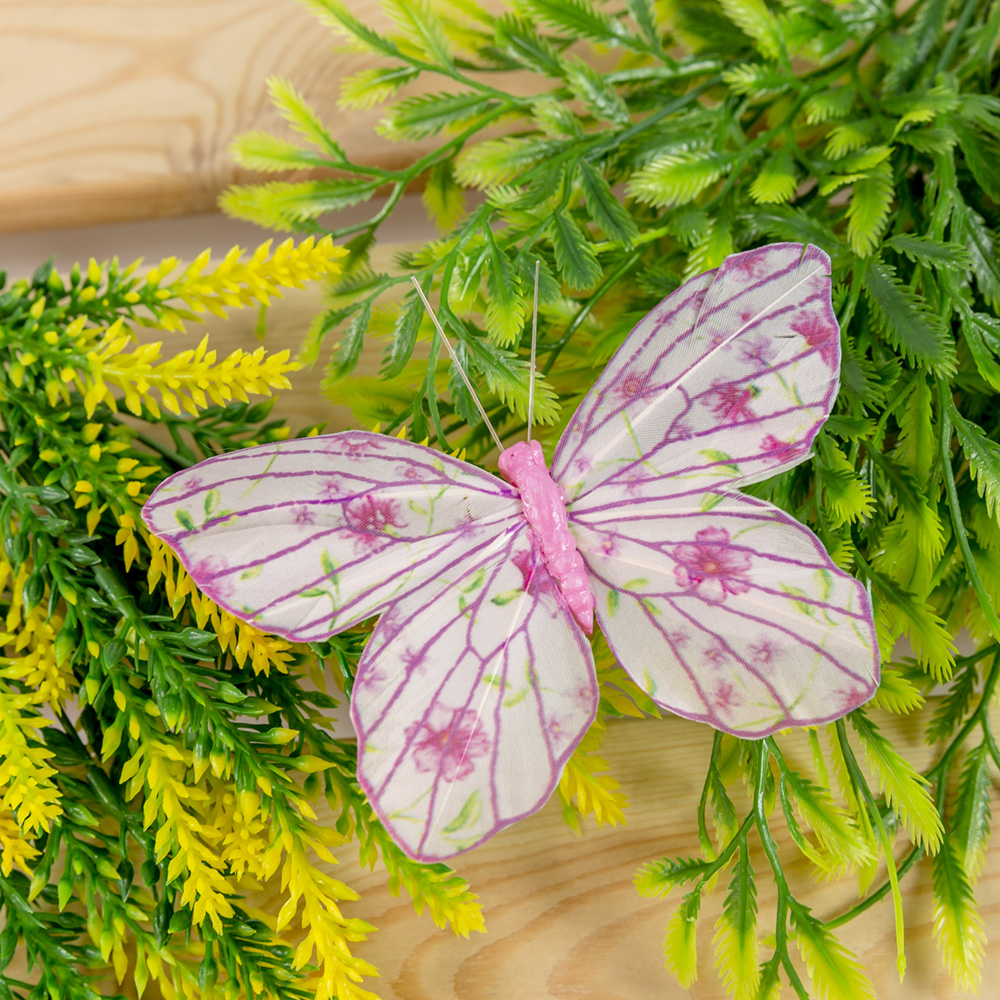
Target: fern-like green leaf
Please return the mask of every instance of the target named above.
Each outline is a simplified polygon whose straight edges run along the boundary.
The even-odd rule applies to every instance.
[[[607,121],[621,125],[627,125],[631,121],[628,109],[623,99],[605,77],[584,60],[578,58],[568,62],[565,67],[565,77],[572,92],[598,121]]]
[[[869,485],[859,478],[855,469],[839,446],[832,439],[824,438],[821,442],[815,463],[817,479],[822,486],[824,503],[829,513],[831,526],[836,528],[848,522],[863,519],[871,515],[874,509]]]
[[[505,137],[479,143],[464,150],[456,160],[455,175],[457,181],[464,186],[482,189],[492,185],[504,184],[511,180],[521,171],[543,160],[558,149],[558,144],[550,140],[541,140],[529,138]]]
[[[1000,520],[1000,446],[988,438],[977,425],[961,416],[954,404],[950,403],[948,409],[961,448],[969,462],[969,470],[976,483],[979,496],[984,498],[988,513]]]
[[[887,164],[880,164],[865,175],[854,181],[852,195],[847,214],[848,220],[848,238],[855,252],[862,257],[870,255],[876,248],[886,224],[894,197],[894,190],[891,170]]]
[[[465,346],[477,369],[481,372],[489,390],[505,405],[520,418],[525,419],[527,414],[529,375],[527,362],[487,339],[476,337],[465,341]],[[559,412],[558,396],[551,384],[536,375],[534,393],[534,421],[539,424],[549,424],[555,421]]]
[[[317,217],[366,201],[372,197],[378,186],[377,181],[346,179],[339,179],[293,182],[276,181],[254,185],[237,185],[228,189],[220,199],[220,206],[231,216],[248,220],[270,228],[286,231],[309,228],[307,224]]]
[[[730,158],[725,154],[701,150],[695,151],[662,154],[634,173],[626,188],[627,194],[641,203],[661,207],[693,201],[698,195],[722,176],[731,165]]]
[[[354,16],[343,0],[302,0],[306,5],[311,8],[318,18],[338,34],[348,39],[355,48],[378,55],[403,60],[403,55],[395,43],[377,32],[365,23]]]
[[[757,49],[766,59],[777,61],[785,55],[783,35],[776,18],[763,0],[718,0],[727,17],[755,42]]]
[[[271,100],[282,115],[295,130],[337,162],[342,163],[346,160],[344,151],[324,125],[321,118],[304,97],[289,81],[279,77],[270,77],[267,82]]]
[[[934,935],[946,967],[953,977],[957,988],[964,991],[976,991],[981,982],[983,957],[985,953],[986,935],[973,890],[959,857],[956,844],[948,836],[932,861],[932,880],[934,899]]]
[[[920,708],[925,700],[918,687],[899,670],[883,667],[879,687],[871,702],[872,706],[898,715],[907,714]]]
[[[587,39],[598,42],[607,42],[615,40],[626,41],[627,35],[615,19],[587,0],[521,0],[521,6],[531,11],[539,22],[549,25],[557,31],[574,39]]]
[[[550,231],[557,267],[562,278],[569,287],[582,290],[591,288],[599,279],[602,272],[593,248],[571,216],[563,210],[557,210],[552,217]]]
[[[391,341],[385,355],[382,374],[385,379],[393,379],[400,374],[412,355],[420,327],[424,319],[425,309],[421,300],[414,290],[407,294],[394,326]]]
[[[517,63],[551,77],[562,77],[564,64],[557,50],[548,40],[541,37],[530,22],[509,14],[505,14],[495,22],[495,38],[498,49]]]
[[[928,235],[899,234],[885,241],[885,245],[897,251],[913,261],[930,268],[943,268],[962,271],[966,270],[971,264],[966,249],[959,243],[939,241]]]
[[[989,747],[984,740],[966,755],[955,801],[950,838],[954,841],[957,858],[972,886],[983,870],[990,833],[992,782]]]
[[[797,908],[794,912],[794,939],[815,987],[817,996],[823,1000],[875,1000],[874,990],[858,959],[842,945],[824,923],[814,918],[805,909]]]
[[[667,923],[664,945],[665,965],[676,977],[682,988],[689,988],[697,977],[697,923],[701,901],[701,890],[697,889],[687,895]]]
[[[663,858],[662,860],[645,864],[638,869],[633,879],[636,888],[641,895],[648,896],[666,897],[673,888],[700,878],[711,869],[712,863],[702,859],[686,858]]]
[[[404,34],[407,40],[432,62],[444,67],[452,67],[452,55],[442,19],[427,0],[382,0],[383,8]]]
[[[724,70],[723,80],[738,94],[758,97],[780,93],[790,85],[789,77],[781,70],[773,65],[757,63],[743,63]]]
[[[497,246],[492,232],[487,225],[483,231],[486,242],[486,283],[487,303],[485,316],[487,333],[498,344],[505,347],[515,343],[519,338],[523,327],[525,314],[525,299],[520,279],[508,255]]]
[[[789,201],[795,193],[797,186],[796,174],[791,156],[784,150],[780,150],[771,156],[754,179],[750,187],[750,195],[756,203],[783,203]]]
[[[863,148],[870,140],[874,130],[874,122],[870,119],[860,119],[840,123],[832,127],[827,137],[825,149],[826,155],[832,159],[840,159]]]
[[[983,297],[995,311],[1000,309],[1000,256],[997,252],[996,239],[993,232],[985,223],[981,216],[962,204],[954,206],[954,238],[963,243],[970,257],[972,272],[976,279],[979,290]]]
[[[287,140],[258,131],[243,134],[237,137],[230,146],[230,150],[235,160],[243,167],[267,172],[337,166],[340,162],[312,150],[306,149]]]
[[[455,181],[452,162],[446,160],[434,165],[428,173],[426,185],[422,197],[422,201],[428,212],[429,217],[434,221],[441,232],[448,232],[465,214],[465,200],[462,187]]]
[[[867,299],[872,305],[886,338],[916,365],[922,365],[939,374],[947,375],[954,372],[956,364],[954,340],[926,305],[899,281],[892,267],[880,261],[871,261],[864,271],[864,283]]]
[[[804,104],[804,114],[807,124],[815,125],[846,117],[854,107],[858,95],[856,88],[852,85],[844,85],[815,93],[810,96]]]
[[[630,245],[638,235],[638,229],[630,214],[625,210],[612,192],[610,186],[598,169],[586,160],[581,160],[578,166],[578,179],[588,213],[593,221],[610,239],[619,241],[625,245]]]
[[[928,790],[928,782],[914,768],[912,764],[900,755],[893,745],[860,710],[851,714],[850,719],[863,744],[866,762],[877,779],[878,785],[913,841],[921,846],[929,853],[937,852],[943,839],[943,824]]]
[[[342,79],[338,106],[347,110],[365,110],[387,100],[395,94],[401,86],[413,80],[419,75],[419,71],[409,66],[375,67],[360,71]]]
[[[736,1000],[754,1000],[760,977],[757,963],[758,947],[756,935],[756,886],[747,843],[745,837],[740,843],[738,857],[721,913],[717,921],[714,939],[716,964],[728,993]]]
[[[983,378],[995,391],[1000,392],[1000,333],[1000,320],[991,315],[973,310],[963,301],[959,300],[956,304],[962,319],[961,331],[963,337],[979,373]]]
[[[416,96],[397,102],[386,113],[376,130],[391,141],[424,138],[436,134],[444,129],[467,123],[494,106],[478,92],[470,92],[426,94]]]

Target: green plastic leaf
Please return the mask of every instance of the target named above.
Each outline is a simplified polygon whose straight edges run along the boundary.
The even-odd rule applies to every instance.
[[[667,923],[664,945],[665,965],[676,977],[681,987],[689,988],[697,977],[697,923],[701,900],[701,891],[697,889],[687,895]]]
[[[949,413],[961,448],[969,462],[970,473],[975,480],[979,496],[984,498],[986,507],[989,513],[1000,521],[1000,449],[1000,445],[987,438],[980,427],[961,416],[953,403],[949,407]]]
[[[598,121],[607,121],[626,126],[631,121],[629,111],[620,95],[604,76],[588,63],[578,58],[567,63],[564,71],[567,82],[573,93]]]
[[[633,879],[635,886],[641,895],[664,897],[675,887],[700,878],[710,870],[712,863],[702,859],[684,858],[663,858],[662,860],[648,863],[639,868]]]
[[[955,802],[949,839],[953,839],[956,848],[957,858],[971,884],[975,884],[984,867],[990,833],[992,782],[989,747],[985,741],[976,746],[967,754],[962,771]]]
[[[869,256],[876,248],[886,224],[894,197],[894,190],[891,170],[887,164],[881,163],[864,176],[854,181],[851,199],[848,209],[848,238],[855,252],[862,257]]]
[[[555,255],[556,265],[560,275],[570,288],[582,290],[591,288],[601,277],[602,271],[592,246],[572,217],[562,209],[558,209],[553,214],[549,230]]]
[[[468,92],[427,94],[411,97],[398,102],[388,109],[377,130],[380,134],[393,141],[408,139],[419,139],[434,135],[444,129],[466,123],[494,106],[477,91]]]
[[[766,59],[776,61],[784,55],[784,45],[782,33],[776,18],[763,0],[719,0],[722,10],[744,33],[754,40],[757,48]]]
[[[755,1000],[760,977],[757,961],[758,949],[756,934],[757,920],[756,887],[746,839],[740,841],[738,858],[720,916],[717,921],[714,939],[716,965],[728,993],[736,1000]]]
[[[442,233],[449,232],[465,214],[465,200],[462,187],[455,180],[452,160],[445,160],[434,165],[429,172],[422,199],[430,217]]]
[[[780,150],[771,156],[754,179],[750,187],[750,195],[756,203],[781,203],[789,201],[795,193],[797,186],[797,180],[793,160],[786,150]]]
[[[874,1000],[875,995],[873,987],[857,958],[841,944],[828,927],[801,908],[793,910],[794,938],[816,990],[816,996],[825,1000]]]
[[[632,218],[612,192],[610,186],[598,169],[586,160],[581,160],[578,166],[578,181],[584,196],[587,210],[592,219],[609,239],[620,241],[625,245],[630,245],[638,235],[638,228]]]
[[[486,290],[487,300],[485,316],[487,333],[500,346],[509,346],[519,339],[524,324],[525,312],[525,298],[520,278],[507,254],[498,247],[491,230],[486,226],[483,231],[486,242]]]
[[[976,991],[981,982],[986,942],[986,935],[972,887],[960,859],[957,846],[949,835],[944,841],[932,861],[932,881],[934,900],[934,935],[946,967],[951,974],[958,989],[965,991]]]
[[[914,769],[913,765],[899,754],[892,744],[861,711],[855,711],[849,718],[863,745],[866,762],[877,779],[879,788],[886,796],[887,802],[894,810],[913,841],[932,854],[938,851],[943,839],[943,825],[928,789],[928,781]]]
[[[450,67],[452,63],[452,55],[442,19],[427,0],[382,0],[382,7],[404,33],[408,41],[416,46],[430,61],[445,67]]]
[[[641,203],[661,207],[693,201],[699,194],[716,181],[727,171],[732,162],[726,154],[703,150],[695,151],[662,154],[634,173],[626,187],[627,194]]]
[[[339,106],[347,110],[366,110],[387,100],[395,94],[400,87],[416,78],[420,72],[411,66],[372,67],[352,74],[341,81],[340,96],[338,102]]]
[[[923,302],[899,281],[893,268],[881,261],[871,261],[866,268],[863,277],[866,296],[873,307],[881,328],[888,340],[915,364],[925,366],[936,373],[946,375],[954,372],[956,363],[954,340]]]

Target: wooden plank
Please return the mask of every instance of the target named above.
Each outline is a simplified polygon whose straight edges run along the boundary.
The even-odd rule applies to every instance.
[[[697,855],[696,809],[713,736],[710,728],[678,718],[611,723],[602,752],[630,800],[626,827],[597,829],[591,822],[581,838],[564,825],[558,800],[454,862],[482,899],[488,932],[464,940],[435,927],[428,916],[417,917],[407,896],[391,897],[382,870],[360,870],[349,845],[336,851],[342,863],[330,872],[360,892],[361,901],[345,905],[345,914],[370,921],[379,929],[354,951],[378,966],[382,979],[369,984],[384,1000],[490,1000],[498,996],[536,1000],[722,1000],[726,995],[714,970],[712,936],[727,884],[724,878],[705,902],[698,928],[699,978],[690,990],[682,989],[663,967],[662,944],[665,925],[681,896],[660,900],[641,898],[631,883],[639,865],[665,856]],[[902,985],[896,970],[892,907],[886,900],[836,932],[844,944],[856,952],[871,977],[878,1000],[955,1000],[962,996],[943,969],[932,936],[933,920],[929,862],[922,861],[903,883],[909,969]],[[857,900],[852,878],[818,884],[790,845],[778,810],[772,821],[798,897],[824,919],[841,912]],[[1000,838],[994,837],[976,894],[991,940],[1000,936]],[[774,883],[760,850],[751,854],[757,876],[760,934],[773,932]],[[929,750],[905,721],[889,720],[883,729],[921,768],[932,761]],[[1000,948],[987,948],[983,981],[989,985],[1000,973]],[[280,903],[277,894],[259,900],[273,911]],[[736,796],[737,812],[744,815],[750,803]],[[320,806],[320,819],[331,816]]]
[[[264,82],[269,75],[287,76],[311,100],[348,151],[392,168],[410,160],[414,148],[391,144],[373,135],[380,111],[345,112],[335,108],[340,78],[378,62],[369,54],[335,51],[336,37],[296,0],[0,0],[0,54],[4,98],[0,105],[0,232],[187,214],[213,210],[220,192],[239,176],[227,150],[233,136],[251,129],[283,130],[285,126],[270,105]],[[350,0],[354,15],[383,28],[387,24],[376,0]]]

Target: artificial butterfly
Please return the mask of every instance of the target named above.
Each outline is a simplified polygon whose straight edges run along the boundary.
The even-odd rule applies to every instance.
[[[214,457],[170,477],[155,490],[142,512],[149,529],[172,546],[202,591],[232,614],[292,641],[316,641],[380,614],[357,670],[351,709],[359,740],[358,778],[382,822],[410,857],[435,862],[470,848],[541,807],[554,789],[567,759],[595,717],[599,696],[579,579],[583,573],[601,629],[621,665],[661,707],[750,739],[838,718],[870,698],[878,683],[879,663],[869,596],[860,583],[835,567],[817,536],[776,507],[736,490],[802,463],[837,394],[841,344],[831,302],[830,259],[813,245],[777,244],[729,256],[720,267],[686,281],[634,328],[570,420],[553,454],[550,484],[535,443],[502,454],[523,490],[479,468],[410,441],[362,431],[285,441]]]

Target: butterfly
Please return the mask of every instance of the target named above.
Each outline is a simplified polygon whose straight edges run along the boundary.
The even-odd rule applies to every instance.
[[[273,443],[214,457],[165,479],[142,510],[149,529],[172,546],[202,591],[223,608],[263,630],[299,642],[317,641],[379,615],[357,669],[350,709],[359,740],[358,780],[385,827],[409,856],[433,863],[467,850],[541,807],[555,788],[567,760],[596,716],[599,694],[588,631],[594,616],[619,663],[660,707],[748,739],[839,718],[872,697],[879,680],[879,660],[869,596],[862,584],[837,568],[815,534],[778,508],[737,490],[803,463],[838,394],[841,339],[831,303],[830,259],[815,246],[776,244],[729,256],[718,268],[687,280],[633,329],[570,419],[547,471],[537,442],[522,442],[500,455],[506,479],[417,443],[359,430]]]

